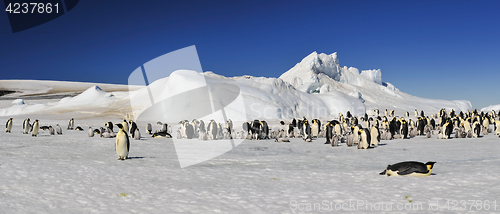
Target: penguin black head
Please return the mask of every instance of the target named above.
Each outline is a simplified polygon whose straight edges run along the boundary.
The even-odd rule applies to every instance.
[[[123,129],[123,125],[121,124],[114,124],[121,129]]]
[[[430,165],[431,166],[430,169],[432,169],[434,164],[437,162],[428,162],[424,165]]]

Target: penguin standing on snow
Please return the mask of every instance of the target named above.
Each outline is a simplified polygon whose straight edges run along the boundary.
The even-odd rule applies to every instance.
[[[68,130],[73,130],[74,128],[74,118],[71,118],[68,123],[67,131]]]
[[[311,130],[311,134],[313,138],[318,138],[319,136],[320,129],[321,125],[321,122],[317,119],[313,119],[312,121]]]
[[[30,119],[28,118],[24,120],[23,125],[23,134],[28,134],[30,129],[31,129]]]
[[[383,172],[379,173],[380,175],[395,176],[402,176],[421,177],[425,177],[430,175],[432,171],[433,167],[433,165],[437,162],[428,162],[424,164],[424,163],[413,161],[405,161],[407,162],[402,162],[391,165],[388,165],[386,169]]]
[[[333,136],[333,126],[332,122],[328,122],[325,127],[325,136],[326,140],[325,144],[331,144],[331,141],[330,141]]]
[[[213,120],[212,119],[208,125],[207,129],[209,137],[212,140],[216,140],[217,138],[217,134],[218,132],[217,123]]]
[[[112,122],[108,122],[104,125],[112,131],[110,132],[114,132],[113,129],[113,123]]]
[[[370,144],[373,146],[378,146],[380,141],[380,133],[378,127],[374,126],[373,125],[370,131],[371,139]]]
[[[94,133],[95,134],[93,129],[91,128],[93,127],[89,127],[88,134],[89,137],[94,137]]]
[[[360,142],[358,144],[358,149],[368,149],[370,147],[371,137],[370,133],[368,129],[364,128],[365,129],[359,129],[358,133],[360,137]]]
[[[6,126],[6,133],[11,133],[12,126],[13,120],[13,118],[11,118],[7,121]]]
[[[31,135],[35,137],[38,135],[39,129],[39,123],[37,119],[36,119],[33,124],[33,128],[31,132]]]
[[[129,123],[130,124],[129,128],[128,133],[131,138],[134,138],[135,134],[135,132],[137,129],[137,125],[134,121],[130,120]]]
[[[58,135],[62,135],[62,129],[59,125],[58,123],[56,126],[56,131]]]
[[[500,135],[500,120],[495,120],[494,123],[494,131],[495,135]]]
[[[51,126],[49,126],[49,131],[50,135],[55,135],[55,131],[53,127]]]
[[[476,138],[480,137],[481,129],[481,124],[477,121],[475,121],[472,127],[473,127],[473,137]]]
[[[124,160],[128,158],[129,151],[130,147],[130,143],[128,135],[124,130],[124,129],[123,125],[119,124],[115,124],[119,127],[119,130],[117,134],[115,146],[115,152],[116,150],[118,156],[118,160]]]
[[[150,135],[151,133],[152,135],[152,127],[151,123],[148,123],[146,126],[146,134]]]

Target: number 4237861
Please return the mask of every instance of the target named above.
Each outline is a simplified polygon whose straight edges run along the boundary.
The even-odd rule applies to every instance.
[[[6,12],[11,13],[54,13],[52,12],[58,13],[58,3],[54,5],[50,3],[45,3],[47,4],[41,3],[13,3],[15,4],[9,3],[6,8]]]

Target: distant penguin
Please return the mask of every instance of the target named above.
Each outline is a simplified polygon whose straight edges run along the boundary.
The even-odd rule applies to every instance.
[[[33,130],[31,131],[31,135],[35,137],[38,135],[39,129],[39,121],[36,119],[33,124]]]
[[[90,137],[94,137],[94,131],[91,126],[90,128],[89,126],[88,135]]]
[[[409,130],[408,128],[408,124],[405,119],[404,121],[403,119],[400,129],[401,138],[404,139],[408,139],[408,134]]]
[[[306,120],[304,120],[302,130],[303,128],[304,138],[305,140],[310,139],[312,139],[311,130],[311,128],[309,122]]]
[[[353,134],[347,134],[346,137],[346,145],[349,147],[353,146],[354,142],[354,138]]]
[[[53,127],[51,126],[49,126],[49,131],[50,135],[55,135],[55,131]]]
[[[62,135],[63,133],[62,134],[62,129],[59,125],[58,123],[56,126],[56,131],[58,135]]]
[[[102,132],[98,129],[95,129],[93,130],[94,134],[99,134]]]
[[[135,130],[137,130],[137,125],[134,121],[130,120],[129,123],[129,128],[127,133],[129,134],[129,137],[134,138],[135,138]]]
[[[28,134],[30,129],[31,129],[30,119],[28,118],[24,120],[23,125],[23,134]]]
[[[471,130],[470,129],[467,133],[466,137],[468,138],[472,138],[473,134]]]
[[[494,131],[495,135],[500,135],[500,120],[495,120],[494,123]]]
[[[151,135],[152,133],[152,127],[151,123],[149,123],[146,125],[146,129],[144,130],[146,130],[146,134]]]
[[[290,142],[290,140],[286,138],[277,138],[276,137],[275,142]]]
[[[412,161],[405,161],[407,162],[402,162],[391,165],[388,165],[386,169],[383,172],[379,173],[380,175],[395,176],[399,176],[420,177],[425,177],[430,175],[432,171],[433,167],[433,165],[437,162],[428,162],[424,164],[424,163]]]
[[[339,136],[335,135],[333,135],[331,141],[331,146],[333,147],[337,147],[339,144]]]
[[[360,140],[358,144],[358,149],[368,149],[370,147],[371,137],[370,133],[368,129],[364,128],[365,129],[359,129],[358,133],[360,137]]]
[[[122,124],[121,124],[123,128],[123,130],[126,134],[127,133],[129,132],[129,128],[128,124],[126,120],[123,120]]]
[[[210,140],[216,140],[217,138],[218,130],[217,123],[213,120],[212,119],[208,125],[207,130],[207,131]]]
[[[113,127],[114,129],[113,124],[110,120],[110,122],[105,123],[105,126],[111,130],[113,132],[114,132]]]
[[[353,143],[357,145],[359,142],[359,130],[360,130],[359,126],[353,126],[352,129],[353,139]]]
[[[101,127],[100,130],[100,137],[105,138],[112,138],[115,136],[112,136],[110,132],[103,130],[105,129]],[[118,125],[122,125],[120,124],[115,124]]]
[[[416,108],[414,112],[414,117],[417,118],[418,118],[418,112]]]
[[[12,126],[13,122],[13,118],[10,118],[6,123],[6,133],[11,133]]]
[[[379,109],[374,109],[374,112],[375,116],[378,116],[376,117],[380,116],[379,113]]]
[[[370,131],[371,139],[371,140],[370,144],[374,146],[378,146],[380,141],[380,133],[378,128],[374,126],[373,125]]]
[[[262,121],[260,122],[261,124],[261,134],[263,139],[270,139],[269,136],[269,127],[266,121]]]
[[[80,131],[84,131],[82,127],[78,126],[75,128],[75,130]]]
[[[325,136],[326,140],[325,144],[331,144],[331,139],[333,136],[333,126],[332,122],[328,122],[325,127]]]
[[[318,138],[319,136],[320,128],[321,124],[319,120],[317,119],[313,119],[312,121],[311,130],[311,134],[313,138]]]
[[[158,131],[160,132],[156,132],[151,136],[154,138],[172,138],[172,136],[168,133],[166,132],[168,131]]]
[[[198,139],[200,140],[204,140],[204,141],[208,139],[208,138],[205,131],[199,130]]]
[[[449,139],[451,138],[451,134],[453,130],[453,124],[449,122],[445,123],[445,124],[442,129],[443,137],[445,139]]]
[[[141,138],[140,132],[139,129],[135,129],[134,135],[134,139],[136,140],[140,140]]]
[[[473,127],[473,136],[474,138],[478,138],[480,137],[481,129],[481,124],[477,121],[475,121],[472,127]]]
[[[74,118],[71,118],[68,123],[67,131],[68,130],[73,130],[74,128]]]
[[[124,129],[123,125],[119,124],[115,124],[119,127],[119,130],[117,134],[115,146],[115,150],[118,156],[118,160],[124,160],[128,158],[129,151],[130,147],[130,143],[128,135],[124,130]]]
[[[186,138],[189,139],[193,139],[194,135],[194,126],[191,124],[187,122],[184,125],[185,129],[185,133],[184,133]]]

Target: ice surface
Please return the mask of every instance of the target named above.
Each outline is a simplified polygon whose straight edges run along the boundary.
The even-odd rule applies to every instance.
[[[276,143],[270,140],[244,142],[234,149],[218,157],[187,168],[180,168],[172,140],[146,137],[139,141],[132,139],[129,160],[118,161],[114,147],[115,139],[89,138],[86,131],[66,131],[60,136],[51,136],[43,130],[37,138],[21,134],[22,117],[15,117],[12,133],[0,132],[0,169],[3,173],[0,177],[0,210],[4,213],[243,213],[312,213],[336,211],[335,204],[354,203],[354,207],[346,206],[339,211],[407,213],[435,213],[434,204],[438,203],[437,211],[441,213],[471,213],[498,212],[498,197],[500,193],[500,157],[498,153],[500,146],[498,137],[491,134],[479,139],[459,139],[441,140],[418,137],[408,140],[383,141],[377,149],[359,150],[354,147],[324,145],[323,137],[308,144],[299,139],[292,139],[292,143]],[[424,178],[406,177],[390,177],[378,175],[387,165],[408,160],[424,162],[436,161],[432,175]],[[84,128],[104,126],[105,120],[76,120],[76,125]],[[391,204],[391,211],[365,207],[360,203],[376,203]],[[67,120],[56,120],[46,119],[40,121],[41,125],[67,124]],[[459,203],[465,201],[466,208],[445,203]],[[491,206],[487,209],[475,204],[487,202]],[[315,204],[334,204],[314,208]],[[120,122],[119,118],[110,121]],[[137,124],[140,128],[146,124]],[[492,207],[495,200],[497,207]]]

